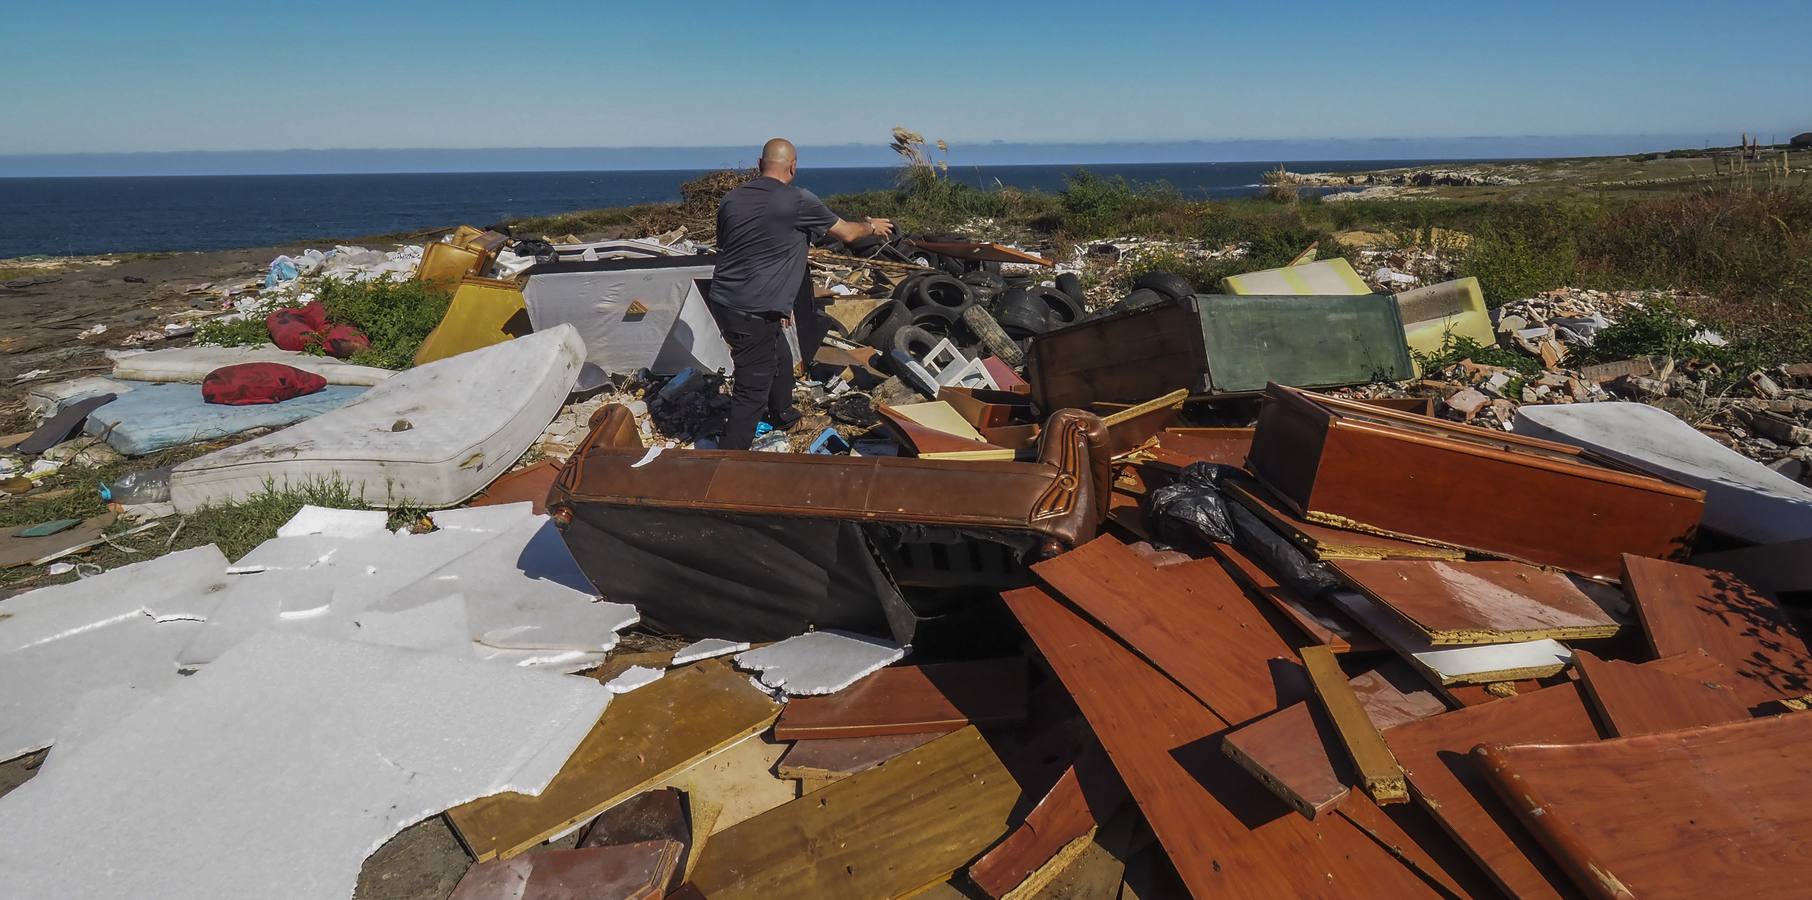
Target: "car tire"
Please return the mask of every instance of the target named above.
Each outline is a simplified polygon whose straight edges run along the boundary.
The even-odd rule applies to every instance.
[[[962,322],[985,350],[1009,366],[1016,368],[1023,364],[1024,358],[1019,348],[987,311],[978,306],[969,306],[961,315]]]
[[[1149,289],[1173,301],[1179,301],[1194,294],[1196,289],[1188,280],[1176,274],[1165,271],[1152,271],[1144,274],[1134,281],[1133,286],[1135,290],[1142,288]]]

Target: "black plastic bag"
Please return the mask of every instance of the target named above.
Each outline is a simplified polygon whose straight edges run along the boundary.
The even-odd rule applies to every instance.
[[[1148,527],[1156,539],[1173,546],[1186,544],[1192,540],[1231,543],[1235,536],[1226,502],[1218,492],[1219,466],[1198,461],[1187,467],[1177,481],[1147,493],[1143,510]]]

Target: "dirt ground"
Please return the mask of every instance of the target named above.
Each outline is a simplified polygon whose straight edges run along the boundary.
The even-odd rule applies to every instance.
[[[108,371],[104,350],[119,348],[127,336],[137,331],[160,327],[179,311],[194,309],[221,310],[221,294],[196,289],[260,280],[270,260],[278,254],[299,252],[305,245],[193,253],[151,254],[60,259],[0,261],[0,422],[8,432],[22,430],[27,425],[21,399],[31,385]],[[98,323],[108,327],[105,333],[84,339],[78,335]],[[146,345],[153,349],[187,343],[180,339]],[[47,373],[22,382],[19,376],[42,369]]]

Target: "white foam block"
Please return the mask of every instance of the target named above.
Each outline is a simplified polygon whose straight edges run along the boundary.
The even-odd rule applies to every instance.
[[[1812,536],[1812,489],[1729,449],[1665,410],[1639,403],[1606,402],[1552,405],[1529,405],[1519,408],[1513,428],[1517,433],[1587,448],[1648,473],[1678,481],[1707,492],[1702,522],[1709,528],[1756,543],[1778,543]]]
[[[760,681],[767,689],[784,691],[788,695],[822,695],[842,690],[857,680],[902,658],[907,648],[871,637],[835,631],[816,631],[786,639],[766,647],[741,653],[734,658],[736,666],[760,673]]]
[[[291,537],[311,535],[346,538],[359,538],[387,531],[388,513],[380,510],[356,510],[336,509],[306,505],[290,520],[278,529],[276,537]]]
[[[672,657],[671,664],[676,666],[748,650],[750,646],[748,642],[734,642],[724,639],[708,638],[695,642],[677,650]]]
[[[612,694],[622,694],[638,689],[659,680],[665,673],[664,669],[640,666],[629,667],[617,676],[604,684]]]
[[[0,865],[7,895],[23,897],[131,897],[240,898],[269,895],[276,884],[284,897],[342,900],[352,895],[363,860],[402,828],[463,802],[504,791],[537,794],[596,723],[611,694],[593,680],[477,663],[451,656],[264,632],[235,648],[207,669],[173,686],[0,800]]]
[[[121,697],[144,697],[180,678],[175,662],[178,651],[196,635],[222,596],[226,559],[215,546],[209,545],[122,567],[79,581],[39,589],[0,602],[0,760],[52,745],[63,737],[72,712],[90,692],[119,690]]]

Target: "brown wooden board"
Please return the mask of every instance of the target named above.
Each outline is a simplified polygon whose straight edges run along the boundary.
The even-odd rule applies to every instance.
[[[1020,788],[976,728],[966,727],[889,761],[711,836],[688,880],[689,887],[710,900],[783,897],[814,898],[894,897],[944,880],[1006,831],[1008,816],[1020,798]]]
[[[1213,543],[1209,549],[1225,566],[1230,574],[1250,592],[1271,605],[1313,643],[1326,646],[1336,653],[1368,652],[1385,649],[1384,645],[1344,614],[1320,599],[1305,598],[1283,585],[1248,556],[1229,544]]]
[[[776,773],[782,777],[799,779],[813,789],[871,768],[937,738],[940,733],[929,733],[802,741],[793,744],[782,756],[777,764]]]
[[[1800,897],[1812,879],[1812,803],[1808,803],[1804,748],[1812,744],[1812,716],[1795,714],[1596,742],[1535,746],[1485,746],[1473,754],[1490,783],[1586,893],[1598,898]]]
[[[558,476],[562,463],[549,457],[517,471],[505,474],[493,482],[471,501],[472,507],[530,501],[534,513],[538,515],[545,514],[546,499],[554,481]]]
[[[1295,815],[1218,749],[1228,723],[1111,636],[1044,590],[1033,586],[1001,595],[1084,713],[1191,893],[1200,897],[1436,897],[1429,885],[1345,820],[1326,817],[1314,822]]]
[[[1648,636],[1650,647],[1657,656],[1669,656],[1701,648],[1736,674],[1731,687],[1750,704],[1812,692],[1812,652],[1776,602],[1729,573],[1630,555],[1624,557],[1623,585]]]
[[[1522,898],[1577,896],[1570,881],[1504,806],[1467,753],[1480,743],[1552,742],[1566,743],[1598,740],[1598,730],[1576,685],[1565,684],[1387,729],[1383,737],[1406,772],[1414,797],[1508,894]]]
[[[1484,900],[1505,896],[1485,873],[1421,806],[1413,803],[1378,806],[1362,792],[1349,792],[1345,800],[1335,808],[1335,813],[1351,822],[1397,858],[1443,887],[1450,897]]]
[[[1283,508],[1261,484],[1241,479],[1229,479],[1224,486],[1225,495],[1248,509],[1311,556],[1319,560],[1438,559],[1464,559],[1464,550],[1342,529],[1304,519]]]
[[[673,671],[652,684],[616,698],[549,785],[537,796],[509,793],[482,798],[448,810],[447,818],[466,847],[479,860],[515,855],[580,824],[720,750],[766,728],[778,714],[780,706],[721,660],[709,660]]]
[[[1089,614],[1230,723],[1245,722],[1276,708],[1274,689],[1267,675],[1267,660],[1293,653],[1256,606],[1213,559],[1155,568],[1109,535],[1034,566],[1033,571],[1056,591]]]
[[[1421,632],[1371,598],[1355,591],[1332,591],[1331,600],[1416,668],[1437,688],[1460,683],[1481,684],[1551,676],[1563,670],[1568,660],[1564,646],[1552,640],[1507,644],[1436,646]]]
[[[1578,448],[1388,410],[1275,385],[1267,390],[1250,458],[1251,470],[1297,514],[1319,523],[1433,543],[1610,578],[1619,576],[1619,554],[1632,551],[1658,557],[1681,558],[1695,535],[1703,505],[1703,492],[1649,477],[1585,462]]]
[[[774,727],[775,739],[789,741],[954,731],[965,725],[1014,725],[1023,723],[1027,715],[1027,664],[1021,657],[1001,659],[885,668],[861,679],[849,688],[827,696],[796,698],[787,703]]]
[[[1565,574],[1520,563],[1502,561],[1342,560],[1329,563],[1344,580],[1409,623],[1436,645],[1505,643],[1546,638],[1567,640],[1613,637],[1621,626],[1573,584]]]
[[[449,900],[563,900],[579,896],[617,900],[655,900],[663,895],[677,867],[683,846],[673,841],[653,840],[621,845],[555,850],[504,860],[490,860],[471,866],[450,895]]]
[[[1356,672],[1349,666],[1349,684],[1374,726],[1381,731],[1407,722],[1416,721],[1446,712],[1449,708],[1409,664],[1399,659],[1384,659],[1363,664],[1364,668]]]
[[[1575,664],[1583,689],[1609,736],[1627,737],[1698,726],[1720,724],[1750,718],[1749,707],[1730,687],[1734,679],[1730,670],[1701,650],[1695,650],[1642,664],[1601,659],[1584,650],[1575,650]]]
[[[1157,434],[1158,445],[1166,450],[1201,461],[1237,467],[1243,467],[1253,439],[1254,428],[1169,428]]]
[[[1085,409],[1095,402],[1141,403],[1178,389],[1195,389],[1204,382],[1202,362],[1204,355],[1201,324],[1195,313],[1176,305],[1165,305],[1076,324],[1037,336],[1027,353],[1026,373],[1036,405],[1047,412],[1065,408]]]
[[[1301,649],[1301,657],[1315,694],[1333,725],[1341,746],[1353,764],[1359,783],[1373,800],[1379,803],[1403,802],[1409,798],[1401,769],[1358,699],[1332,653],[1325,647],[1310,646]]]
[[[1221,743],[1224,752],[1281,800],[1310,820],[1338,804],[1349,792],[1354,780],[1350,761],[1331,722],[1315,703],[1301,701],[1230,732]]]
[[[970,880],[989,896],[1000,899],[1021,886],[1034,871],[1044,866],[1068,844],[1102,826],[1129,799],[1126,788],[1097,742],[1086,748],[1010,835],[967,868]]]

